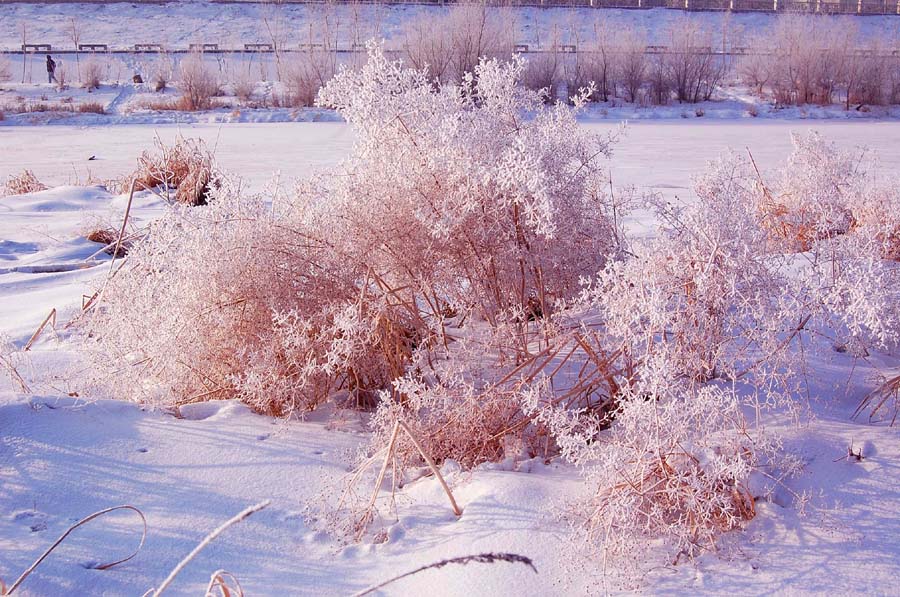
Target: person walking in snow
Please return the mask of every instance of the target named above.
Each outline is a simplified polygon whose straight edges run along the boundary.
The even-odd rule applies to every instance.
[[[46,67],[48,75],[48,83],[52,83],[57,82],[56,75],[55,77],[56,64],[49,53],[46,57]]]

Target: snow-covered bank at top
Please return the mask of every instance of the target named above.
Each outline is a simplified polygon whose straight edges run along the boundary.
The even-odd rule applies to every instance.
[[[0,49],[18,49],[22,41],[22,25],[26,26],[28,43],[51,43],[56,51],[73,49],[71,37],[71,18],[86,28],[82,33],[81,43],[98,43],[120,48],[129,48],[136,44],[159,44],[169,48],[187,49],[191,43],[218,43],[222,49],[242,49],[244,43],[265,43],[271,41],[262,19],[263,15],[273,15],[271,6],[264,4],[226,4],[197,1],[160,4],[96,3],[74,3],[51,4],[18,2],[0,4]],[[717,27],[728,25],[734,33],[751,32],[772,24],[776,16],[772,14],[689,12],[661,9],[642,10],[577,8],[549,8],[520,7],[512,9],[521,31],[520,42],[536,45],[545,39],[554,23],[564,27],[574,25],[584,33],[592,30],[595,19],[604,19],[626,26],[647,29],[651,37],[677,19],[686,17]],[[372,36],[392,38],[405,21],[423,13],[439,13],[449,9],[441,6],[361,4],[341,3],[329,6],[331,27],[337,29],[339,39],[348,45],[357,39],[364,40]],[[289,47],[308,41],[309,28],[322,20],[325,8],[318,4],[286,4],[280,6],[283,30]],[[884,34],[888,39],[897,39],[900,34],[900,19],[890,15],[860,17],[852,16],[834,17],[859,25],[864,35]]]
[[[840,105],[823,106],[817,105],[777,106],[747,97],[742,99],[733,99],[686,104],[673,103],[666,106],[644,106],[618,102],[604,102],[590,105],[579,117],[582,122],[656,120],[771,120],[802,121],[806,120],[869,121],[900,120],[900,106],[876,106],[854,107],[847,111]],[[52,125],[88,126],[137,124],[150,125],[190,124],[275,123],[341,121],[340,117],[332,111],[318,108],[224,108],[193,112],[167,110],[163,111],[147,109],[136,106],[122,113],[117,110],[108,114],[86,113],[74,113],[66,111],[44,111],[21,113],[7,113],[0,126],[29,126]],[[0,102],[6,95],[0,90]],[[107,105],[115,101],[115,94]],[[71,97],[71,92],[60,95]]]

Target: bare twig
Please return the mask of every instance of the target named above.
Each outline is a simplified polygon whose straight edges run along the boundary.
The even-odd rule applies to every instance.
[[[456,516],[462,516],[462,511],[458,506],[445,480],[431,458],[423,448],[404,421],[400,420],[398,424],[406,433],[435,475],[439,481],[448,497],[451,503],[452,508]]]
[[[212,573],[206,592],[204,597],[216,597],[213,589],[218,589],[221,597],[243,597],[244,594],[240,583],[235,575],[223,569],[219,569]],[[229,579],[233,584],[233,586],[229,585]]]
[[[53,308],[28,341],[23,350],[28,351],[41,334],[47,324],[52,321],[51,325],[55,330],[57,310]]]
[[[533,572],[538,573],[538,572],[531,559],[525,556],[509,553],[486,553],[482,554],[446,559],[427,565],[397,576],[359,592],[352,597],[361,597],[372,593],[390,584],[399,580],[416,574],[429,569],[438,569],[450,564],[463,565],[471,563],[493,564],[498,562],[519,563],[523,564],[530,568]]]
[[[220,535],[231,526],[243,520],[253,514],[267,507],[271,504],[271,500],[265,500],[242,511],[221,525],[205,537],[171,572],[168,576],[158,588],[147,593],[153,597],[158,597],[172,583],[175,578],[188,564],[194,557]]]
[[[95,566],[94,568],[100,570],[105,570],[132,559],[140,551],[144,544],[147,532],[147,523],[144,514],[136,507],[129,505],[120,505],[95,512],[71,526],[26,570],[19,577],[10,587],[9,590],[3,593],[5,595],[11,595],[15,590],[41,563],[59,545],[77,528],[94,519],[114,511],[125,509],[136,512],[141,518],[143,525],[141,540],[139,545],[135,551],[126,557],[106,564]]]
[[[374,506],[384,478],[388,466],[391,461],[396,441],[400,428],[399,421],[394,425],[387,448],[383,465],[377,478],[374,490],[368,505],[364,511],[357,537],[357,541],[361,538],[371,512]]]

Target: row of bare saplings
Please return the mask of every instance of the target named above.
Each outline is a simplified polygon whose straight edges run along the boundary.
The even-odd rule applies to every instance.
[[[714,99],[715,90],[727,85],[743,85],[764,99],[787,105],[844,103],[848,109],[853,105],[900,104],[900,52],[896,40],[868,31],[863,35],[855,23],[794,14],[779,16],[770,27],[750,36],[726,20],[715,26],[685,17],[673,20],[652,38],[645,30],[609,19],[599,19],[590,27],[572,23],[551,24],[543,38],[529,45],[523,83],[529,88],[546,90],[547,101],[574,95],[578,89],[594,84],[593,100],[663,105],[673,101],[693,103]],[[285,51],[285,33],[272,33],[269,46],[276,49],[271,53],[192,53],[178,59],[171,53],[148,54],[139,67],[144,79],[158,92],[176,80],[183,97],[165,106],[174,109],[197,110],[214,106],[216,96],[231,94],[246,106],[312,106],[320,88],[335,75],[341,64],[357,69],[366,59],[359,42],[350,53],[340,41],[348,36],[340,22],[326,15],[311,27],[304,51]],[[438,83],[457,82],[483,58],[508,59],[512,54],[525,49],[514,11],[473,4],[456,4],[443,14],[429,13],[407,20],[385,45],[388,55],[416,68],[427,67],[431,77]],[[93,56],[79,68],[90,73],[91,86],[98,86],[103,60],[116,61],[110,57]],[[261,84],[275,78],[279,86]],[[0,57],[0,81],[5,71]]]
[[[574,27],[553,26],[537,52],[526,53],[528,63],[523,82],[529,88],[546,90],[547,101],[571,96],[580,88],[595,85],[594,101],[623,100],[630,103],[664,105],[673,101],[693,103],[715,99],[715,91],[726,85],[745,85],[761,98],[788,105],[844,103],[848,109],[854,104],[884,105],[900,103],[900,54],[890,40],[869,32],[864,36],[854,24],[788,14],[754,37],[687,19],[678,19],[652,40],[646,31],[616,25],[609,21],[598,21],[588,36]],[[428,67],[430,75],[439,83],[456,82],[483,58],[506,59],[523,47],[517,43],[518,31],[497,13],[462,4],[443,16],[429,15],[407,22],[399,35],[387,43],[388,54],[415,68]],[[328,44],[329,29],[323,28],[323,43],[300,52],[273,52],[275,76],[284,86],[284,104],[298,106],[313,105],[318,90],[334,75],[341,64],[356,68],[366,59],[363,52],[340,52],[336,37]],[[270,75],[265,60],[220,60],[219,70],[241,100],[251,100],[258,82]]]

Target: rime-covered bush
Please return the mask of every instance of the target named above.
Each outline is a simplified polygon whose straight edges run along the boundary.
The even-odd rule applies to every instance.
[[[230,81],[233,87],[234,95],[240,100],[247,103],[252,97],[256,87],[257,79],[252,72],[249,64],[245,67],[238,63],[231,73]]]
[[[178,67],[178,82],[181,93],[180,108],[186,110],[201,110],[208,109],[211,105],[211,100],[219,92],[219,84],[218,75],[214,69],[204,61],[203,54],[198,52],[193,52],[180,61]]]
[[[262,412],[283,413],[309,410],[339,389],[365,403],[406,373],[415,356],[423,364],[439,341],[447,351],[443,322],[450,316],[485,320],[499,329],[526,323],[525,312],[550,318],[555,303],[577,295],[580,277],[597,270],[619,249],[620,230],[610,201],[602,192],[606,180],[597,158],[609,150],[607,141],[580,131],[569,107],[543,107],[538,96],[517,86],[525,63],[484,62],[460,84],[434,88],[425,71],[405,70],[373,46],[369,62],[359,71],[344,70],[321,91],[320,102],[335,107],[356,128],[357,140],[350,158],[334,171],[299,183],[294,194],[268,206],[260,197],[241,197],[240,187],[224,178],[206,186],[204,208],[178,207],[153,226],[148,239],[130,251],[127,265],[105,288],[90,326],[100,360],[112,364],[112,387],[127,387],[135,398],[173,404],[236,396]],[[182,151],[165,147],[160,160],[148,158],[149,184],[172,184],[167,174],[175,169],[166,156],[193,155],[194,144],[183,143]],[[404,401],[396,390],[384,392],[384,401]],[[456,405],[462,413],[472,402]]]
[[[615,412],[613,424],[606,430],[590,415],[541,404],[538,392],[526,399],[525,410],[550,429],[565,458],[580,468],[589,488],[589,496],[570,507],[570,521],[577,537],[584,539],[590,552],[600,552],[603,569],[610,563],[627,573],[640,573],[656,565],[677,563],[682,558],[690,558],[715,548],[720,534],[741,527],[755,515],[754,497],[747,488],[750,475],[771,454],[775,445],[749,426],[742,415],[741,402],[732,390],[712,385],[691,390],[673,381],[665,366],[646,379],[639,388],[624,393]]]
[[[68,86],[70,79],[70,73],[68,65],[61,60],[54,73],[54,76],[56,80],[58,90],[63,91],[68,88]]]
[[[202,205],[207,203],[212,188],[218,184],[221,173],[215,163],[214,157],[202,140],[184,138],[179,136],[171,146],[164,144],[158,137],[154,141],[156,146],[154,151],[145,151],[138,159],[138,166],[134,173],[125,179],[122,190],[127,193],[133,180],[137,190],[161,188],[166,197],[175,202],[187,205]]]
[[[223,182],[210,205],[203,208],[177,207],[152,225],[147,239],[130,250],[127,264],[104,289],[99,305],[87,321],[99,363],[108,362],[101,383],[136,400],[166,405],[239,397],[258,411],[277,414],[309,410],[328,395],[335,372],[330,367],[340,368],[354,341],[336,330],[352,327],[353,314],[342,312],[343,301],[359,297],[352,276],[341,277],[327,246],[310,241],[282,214],[277,213],[259,197],[248,196],[237,186]]]
[[[619,343],[624,358],[634,364],[639,378],[645,364],[663,359],[672,378],[700,382],[714,378],[748,380],[768,393],[787,389],[796,359],[795,340],[812,331],[843,343],[851,339],[880,346],[892,345],[900,332],[897,295],[898,268],[887,262],[896,240],[898,195],[895,184],[877,180],[857,155],[840,151],[814,134],[795,138],[796,149],[772,185],[764,181],[750,158],[736,153],[712,163],[707,172],[694,181],[698,202],[682,208],[656,201],[654,206],[663,225],[659,237],[636,249],[635,257],[609,264],[586,295],[604,315],[609,335]]]
[[[170,56],[166,53],[160,52],[156,59],[150,64],[150,81],[155,91],[159,92],[165,90],[172,78],[174,70],[173,64]]]
[[[88,90],[99,89],[102,80],[104,75],[105,66],[101,60],[95,56],[91,56],[80,66],[80,81],[83,87]]]
[[[744,364],[739,357],[753,358],[745,352],[778,357],[778,333],[785,327],[781,312],[792,307],[782,304],[786,280],[766,250],[770,239],[761,227],[756,206],[758,190],[756,179],[737,155],[712,163],[707,173],[695,180],[695,191],[699,199],[693,206],[679,207],[657,201],[653,204],[663,225],[658,237],[636,249],[637,257],[611,263],[599,276],[598,284],[589,293],[604,315],[610,335],[621,340],[624,357],[638,363],[651,358],[665,358],[672,378],[701,381],[722,375],[735,376]]]
[[[8,176],[4,183],[2,190],[2,195],[18,195],[46,190],[48,187],[37,179],[37,177],[29,170],[23,170],[21,173]]]
[[[484,462],[499,462],[508,456],[519,457],[523,451],[534,444],[537,433],[533,426],[525,425],[518,392],[509,388],[478,388],[480,382],[467,379],[456,373],[428,383],[413,376],[405,376],[395,381],[394,393],[404,399],[383,399],[371,423],[375,433],[371,441],[375,447],[387,445],[394,423],[398,420],[406,421],[431,458],[439,464],[450,458],[467,469]],[[419,453],[408,437],[404,435],[395,443],[396,465],[400,470],[424,464]]]
[[[343,70],[320,94],[319,103],[334,108],[356,128],[357,140],[353,155],[340,169],[340,175],[321,178],[309,186],[309,193],[328,197],[326,208],[343,214],[329,235],[354,240],[345,247],[352,259],[367,263],[391,286],[403,289],[410,303],[421,305],[435,317],[448,305],[463,312],[474,311],[491,323],[534,300],[549,316],[555,301],[575,295],[581,277],[597,270],[617,249],[618,230],[610,199],[604,193],[606,175],[597,158],[609,152],[609,142],[579,128],[571,109],[561,104],[544,108],[538,95],[518,86],[526,64],[519,57],[508,63],[484,61],[460,84],[435,87],[425,71],[409,70],[387,60],[378,48],[372,48],[369,62],[359,71]],[[578,107],[586,100],[583,94],[575,99]]]

